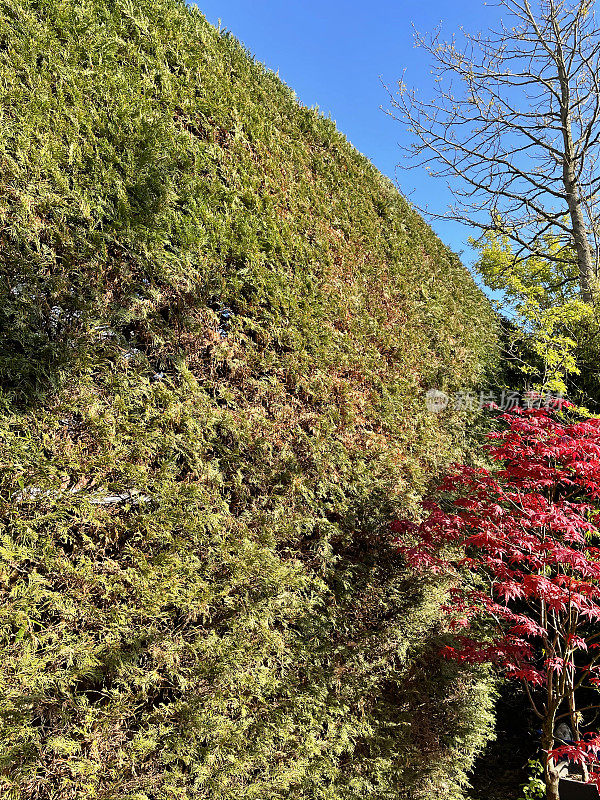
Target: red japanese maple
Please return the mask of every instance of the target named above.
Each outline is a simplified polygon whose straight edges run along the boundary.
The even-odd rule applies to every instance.
[[[600,551],[597,546],[600,499],[600,419],[563,423],[547,409],[517,409],[501,416],[507,424],[504,430],[490,434],[486,449],[499,468],[493,471],[461,465],[454,468],[424,507],[427,517],[419,524],[401,520],[393,524],[402,551],[414,569],[438,572],[453,577],[446,611],[455,640],[445,651],[446,656],[469,662],[494,664],[510,678],[522,681],[533,709],[542,724],[542,747],[548,755],[545,770],[547,798],[558,799],[556,760],[562,755],[581,762],[593,760],[600,748],[600,737],[580,733],[600,682]],[[575,742],[555,749],[554,728],[560,719],[570,722]]]

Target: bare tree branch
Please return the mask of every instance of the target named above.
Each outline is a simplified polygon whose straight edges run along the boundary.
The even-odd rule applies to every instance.
[[[413,166],[423,166],[434,176],[446,180],[455,198],[453,206],[433,217],[461,221],[484,231],[500,231],[518,246],[517,259],[526,253],[569,264],[567,257],[544,252],[543,237],[551,227],[576,257],[581,295],[586,302],[594,302],[600,267],[600,220],[598,209],[600,142],[600,29],[590,0],[500,0],[499,5],[509,16],[485,35],[465,33],[462,47],[455,38],[444,42],[439,31],[429,38],[415,32],[416,44],[428,53],[434,65],[433,97],[425,100],[400,81],[398,93],[390,92],[390,115],[405,122],[414,139],[406,149]]]

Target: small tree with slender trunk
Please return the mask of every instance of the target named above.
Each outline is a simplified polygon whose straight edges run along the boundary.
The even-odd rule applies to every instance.
[[[452,583],[446,608],[454,638],[444,652],[449,657],[475,663],[492,663],[508,677],[520,681],[542,729],[541,744],[545,754],[544,773],[547,800],[558,800],[554,734],[558,721],[567,720],[575,737],[566,751],[572,760],[590,761],[600,741],[584,729],[592,708],[600,707],[597,687],[600,683],[600,551],[597,547],[600,497],[600,418],[563,424],[545,409],[516,410],[503,415],[507,429],[489,435],[488,452],[498,464],[498,470],[457,466],[441,485],[433,499],[424,504],[426,516],[420,524],[402,520],[394,523],[399,546],[414,569],[440,572]]]
[[[409,91],[401,80],[399,93],[392,93],[390,114],[406,123],[414,139],[407,149],[415,165],[425,165],[433,175],[447,179],[456,201],[448,211],[434,216],[461,221],[485,231],[495,230],[509,237],[516,244],[515,261],[534,255],[567,263],[575,252],[577,271],[574,279],[578,282],[582,298],[590,304],[594,300],[600,260],[598,192],[600,177],[597,166],[600,150],[600,28],[595,17],[592,0],[499,0],[506,17],[487,36],[464,33],[463,47],[455,39],[445,43],[438,33],[431,38],[416,34],[417,44],[428,52],[434,65],[434,93],[432,99],[422,99],[417,91]],[[550,255],[543,244],[549,232],[565,245]]]

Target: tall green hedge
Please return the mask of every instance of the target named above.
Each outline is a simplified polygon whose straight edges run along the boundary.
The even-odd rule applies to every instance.
[[[428,413],[423,392],[432,386],[452,391],[475,387],[496,355],[493,313],[464,268],[373,166],[347,143],[331,121],[296,102],[293,92],[251,58],[239,43],[176,0],[0,0],[0,797],[28,800],[234,800],[459,797],[466,770],[488,732],[490,699],[482,677],[439,662],[436,590],[408,583],[388,536],[388,519],[412,507],[424,486],[464,445],[463,412]]]

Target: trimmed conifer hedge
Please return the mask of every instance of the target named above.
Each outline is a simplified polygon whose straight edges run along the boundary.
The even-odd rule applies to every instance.
[[[489,692],[481,676],[438,661],[437,596],[432,588],[408,584],[388,537],[387,521],[413,506],[426,483],[465,444],[463,412],[428,413],[423,394],[431,386],[450,391],[475,387],[496,357],[496,332],[493,314],[468,273],[396,191],[326,118],[300,105],[287,87],[250,57],[235,39],[212,28],[198,12],[175,0],[0,0],[0,595],[0,796],[28,799],[233,800],[458,797],[465,773],[489,732]]]

